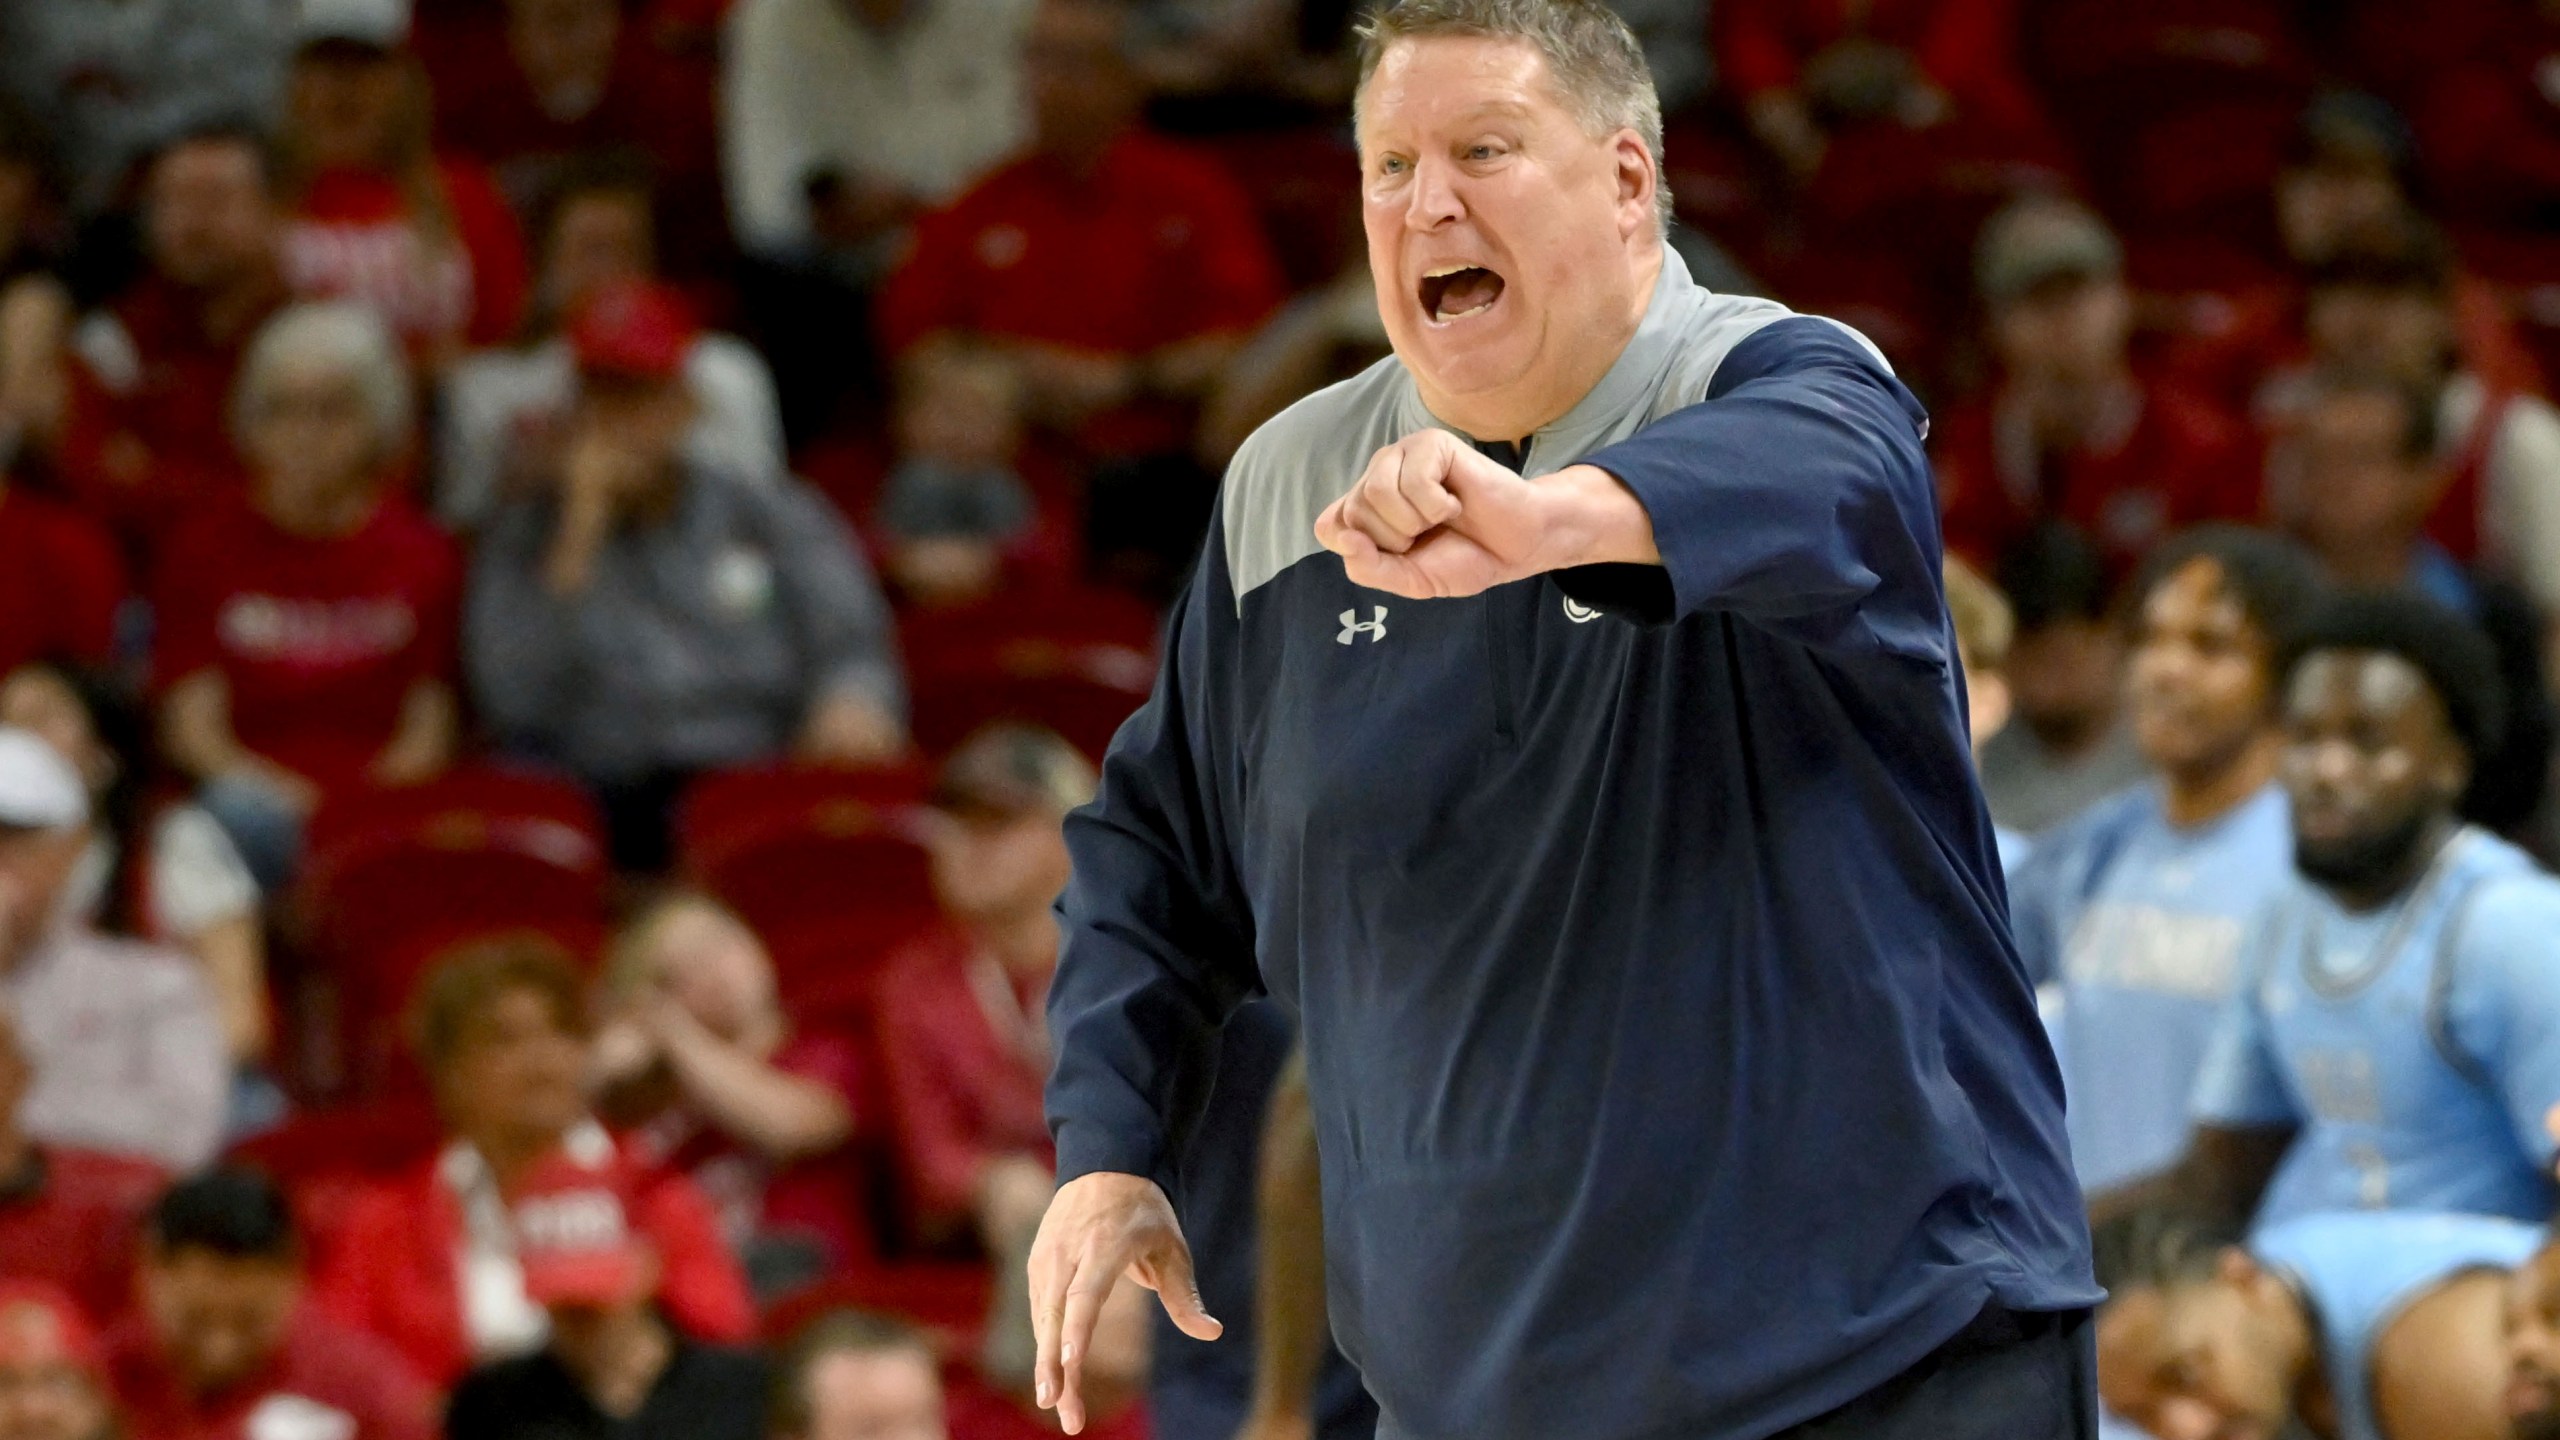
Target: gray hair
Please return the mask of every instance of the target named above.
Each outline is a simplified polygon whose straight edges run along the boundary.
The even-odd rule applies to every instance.
[[[357,386],[374,429],[379,454],[390,455],[407,443],[414,424],[413,398],[408,367],[399,344],[371,308],[348,301],[321,301],[293,305],[267,321],[248,348],[233,395],[232,420],[235,432],[243,435],[259,415],[279,379],[287,370],[312,367],[343,375]]]
[[[1626,23],[1601,0],[1382,0],[1358,22],[1359,68],[1354,107],[1356,124],[1368,85],[1386,49],[1396,41],[1442,35],[1514,39],[1527,42],[1543,55],[1558,95],[1589,135],[1599,138],[1634,129],[1655,163],[1657,233],[1668,234],[1673,203],[1663,170],[1663,131],[1660,102],[1640,44]]]

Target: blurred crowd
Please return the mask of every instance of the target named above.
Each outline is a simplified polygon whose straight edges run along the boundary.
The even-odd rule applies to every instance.
[[[1064,813],[1092,795],[1100,750],[1151,683],[1157,619],[1197,550],[1224,461],[1265,418],[1387,354],[1362,248],[1351,6],[1320,0],[423,0],[123,0],[0,5],[0,1440],[685,1434],[990,1439],[1038,1433],[1019,1263],[1052,1183],[1041,1096]],[[2560,6],[2537,0],[1620,0],[1661,86],[1678,246],[1699,278],[1857,325],[1927,401],[1985,789],[2008,846],[2018,930],[2071,1086],[2074,1150],[2102,1220],[2140,1228],[2120,1275],[2172,1292],[2227,1253],[2156,1223],[2166,1199],[2232,1223],[2322,1189],[2275,1168],[2324,1122],[2241,1082],[2224,1030],[2266,945],[2253,920],[2300,882],[2366,884],[2386,912],[2438,896],[2390,867],[2455,833],[2524,874],[2555,851],[2549,688],[2560,632]],[[1190,1440],[1367,1433],[1358,1399],[1253,1396],[1255,1157],[1290,1045],[1285,1017],[1257,1010],[1232,1036],[1184,1211],[1229,1342],[1210,1356],[1122,1297],[1085,1367],[1104,1434]],[[2445,1021],[2443,1043],[2520,1117],[2455,1184],[2345,1202],[2548,1218],[2540,1040]],[[2416,673],[2321,695],[2299,628],[2347,589],[2423,606],[2332,635]],[[2364,792],[2313,763],[2326,725],[2435,779]],[[2527,954],[2482,1013],[2560,1014]],[[2156,1385],[2109,1398],[2173,1433]],[[2534,906],[2485,934],[2550,944]]]

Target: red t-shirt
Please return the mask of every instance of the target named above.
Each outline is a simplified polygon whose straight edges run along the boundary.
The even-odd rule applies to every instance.
[[[123,566],[108,535],[88,517],[53,501],[0,482],[0,674],[35,659],[59,659],[94,665],[107,659],[113,647],[116,613],[126,593]]]
[[[2120,572],[2129,569],[2153,544],[2180,529],[2211,520],[2249,520],[2259,515],[2263,485],[2256,435],[2232,414],[2192,393],[2158,383],[2140,387],[2137,404],[2112,437],[2068,455],[2044,458],[2039,471],[2032,456],[2004,456],[1996,399],[1980,399],[1952,410],[1933,430],[1933,446],[1947,547],[1987,568],[2044,519],[2060,519],[2083,529]]]
[[[190,1393],[169,1364],[153,1331],[141,1316],[129,1317],[107,1336],[109,1368],[129,1432],[140,1440],[266,1440],[270,1436],[335,1436],[347,1440],[434,1440],[440,1429],[440,1399],[398,1356],[373,1337],[345,1328],[306,1304],[293,1316],[279,1351],[253,1376],[215,1396]]]
[[[1045,1037],[1038,1033],[1039,996],[1023,994],[990,968],[965,936],[946,929],[919,940],[886,963],[877,983],[874,1006],[885,1092],[890,1104],[903,1183],[920,1216],[945,1222],[967,1213],[982,1166],[1005,1154],[1028,1153],[1055,1164],[1042,1098],[1048,1063]]]
[[[232,333],[212,335],[205,328],[201,298],[155,275],[146,276],[108,308],[109,340],[95,348],[76,347],[59,467],[78,502],[111,525],[139,553],[148,554],[207,498],[239,493],[242,481],[229,426],[234,381],[246,346],[285,297],[280,285],[268,303],[243,316]]]
[[[1179,341],[1247,329],[1265,318],[1284,296],[1280,273],[1248,198],[1216,162],[1134,129],[1111,144],[1091,177],[1077,178],[1043,155],[1027,156],[993,172],[945,208],[919,220],[909,257],[889,282],[881,302],[881,322],[889,347],[899,351],[936,332],[956,331],[1120,356],[1139,356]],[[1187,447],[1187,430],[1178,411],[1135,404],[1095,420],[1080,438],[1091,453],[1123,455]]]
[[[513,335],[520,321],[529,285],[524,247],[514,218],[486,170],[465,160],[441,158],[434,168],[455,244],[428,247],[409,199],[396,177],[374,171],[330,170],[313,178],[285,232],[283,271],[297,296],[354,298],[374,307],[414,350],[429,354],[458,342],[491,346]],[[433,248],[435,263],[423,258]]]
[[[639,1127],[626,1141],[641,1161],[689,1176],[719,1218],[722,1232],[734,1247],[754,1235],[804,1237],[817,1241],[829,1274],[875,1252],[865,1219],[869,1204],[867,1178],[858,1149],[849,1142],[828,1154],[801,1159],[776,1171],[766,1159],[688,1112],[663,1116]],[[821,1033],[795,1034],[772,1059],[778,1071],[820,1084],[839,1096],[853,1114],[861,1114],[862,1055],[851,1038]]]
[[[468,1234],[460,1201],[432,1161],[403,1178],[376,1186],[352,1204],[316,1279],[315,1294],[332,1315],[389,1343],[432,1383],[450,1386],[475,1363],[464,1321],[459,1261]],[[622,1179],[635,1230],[650,1239],[663,1263],[659,1305],[690,1338],[716,1344],[748,1344],[756,1335],[756,1315],[743,1272],[721,1236],[711,1208],[691,1182],[680,1175],[646,1172],[624,1160]]]
[[[229,681],[232,726],[243,746],[328,786],[357,781],[395,734],[405,698],[416,681],[447,678],[453,668],[460,572],[455,544],[402,496],[389,496],[362,527],[342,538],[313,539],[287,534],[243,502],[212,508],[173,540],[163,569],[156,607],[161,627],[154,669],[162,686],[209,668]]]
[[[120,1314],[131,1302],[138,1222],[166,1182],[161,1170],[144,1162],[75,1149],[41,1147],[42,1179],[34,1189],[21,1193],[0,1193],[0,1275],[40,1278],[64,1287],[93,1319]]]

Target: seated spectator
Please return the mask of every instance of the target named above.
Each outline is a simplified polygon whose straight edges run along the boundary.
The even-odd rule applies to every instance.
[[[1050,1057],[1043,1009],[1059,941],[1050,905],[1068,878],[1062,823],[1067,812],[1090,799],[1096,782],[1092,766],[1059,736],[1031,727],[999,724],[969,738],[945,763],[934,794],[933,878],[948,927],[887,964],[874,995],[879,1045],[904,1180],[918,1229],[928,1236],[972,1229],[988,1253],[1001,1253],[1036,1226],[1052,1189],[1054,1159],[1041,1101]]]
[[[40,1280],[14,1278],[0,1281],[0,1440],[116,1440],[119,1436],[96,1336],[79,1307],[68,1295]]]
[[[2560,615],[2560,411],[2539,396],[2501,388],[2482,376],[2457,368],[2450,248],[2431,227],[2413,221],[2358,235],[2312,272],[2303,316],[2313,367],[2371,371],[2437,393],[2437,458],[2447,472],[2439,499],[2429,518],[2428,532],[2454,559],[2519,583],[2545,616]],[[2306,367],[2271,379],[2259,402],[2271,427],[2281,431],[2297,417],[2314,372]]]
[[[2009,550],[1998,569],[1999,588],[2008,596],[2016,619],[2005,672],[2014,721],[1981,743],[1976,759],[1995,825],[2030,838],[2143,779],[2146,771],[2122,706],[2124,648],[2102,559],[2085,537],[2067,525],[2047,523]]]
[[[823,1316],[803,1329],[782,1358],[768,1410],[771,1440],[949,1440],[938,1361],[931,1345],[921,1333],[894,1320],[858,1312],[840,1312]]]
[[[74,1147],[39,1142],[24,1131],[19,1120],[21,1104],[36,1083],[31,1060],[7,1009],[0,1006],[0,1275],[55,1284],[90,1314],[117,1314],[130,1300],[139,1219],[163,1186],[162,1172],[145,1162]]]
[[[426,1440],[435,1434],[436,1396],[400,1358],[374,1337],[347,1328],[307,1302],[303,1250],[289,1203],[272,1181],[252,1169],[217,1168],[180,1181],[157,1201],[146,1224],[138,1310],[108,1337],[109,1364],[119,1399],[136,1433],[158,1440],[213,1440],[290,1433],[358,1440]]]
[[[884,483],[873,523],[888,577],[902,598],[926,606],[949,606],[985,598],[996,590],[1009,559],[1023,562],[1040,538],[1038,502],[1019,472],[1021,388],[1012,369],[999,359],[953,345],[921,350],[903,367],[895,423],[901,458]]]
[[[508,1210],[547,1162],[564,1159],[622,1196],[634,1226],[650,1237],[665,1273],[658,1301],[676,1327],[704,1342],[741,1342],[754,1332],[754,1315],[741,1271],[719,1236],[715,1216],[690,1181],[640,1167],[587,1114],[584,1087],[590,1069],[585,986],[568,959],[545,940],[518,937],[466,946],[432,970],[419,989],[413,1033],[451,1139],[435,1160],[357,1200],[322,1267],[317,1291],[336,1315],[392,1343],[431,1382],[447,1386],[475,1364],[527,1354],[544,1343],[549,1321],[529,1294]]]
[[[84,318],[71,335],[67,419],[56,463],[66,485],[87,509],[110,520],[131,550],[148,555],[196,506],[237,493],[242,483],[229,432],[229,407],[244,352],[286,297],[279,268],[281,227],[269,152],[256,132],[215,126],[178,138],[153,156],[142,173],[140,226],[147,269],[116,297]]]
[[[555,456],[576,397],[579,360],[566,326],[598,294],[614,286],[653,283],[657,267],[652,183],[644,171],[609,157],[566,171],[537,230],[540,264],[531,316],[522,344],[471,353],[452,368],[443,387],[436,508],[447,523],[474,528],[501,502],[525,490]],[[756,351],[733,335],[699,332],[684,352],[681,369],[698,408],[685,447],[707,461],[755,478],[779,477],[785,470],[784,440],[772,374]]]
[[[2293,845],[2285,793],[2275,780],[2283,745],[2279,646],[2315,600],[2319,580],[2308,556],[2280,537],[2215,525],[2176,538],[2145,563],[2127,610],[2133,641],[2127,684],[2132,728],[2156,778],[2096,806],[2038,841],[2009,887],[2012,930],[2030,978],[2058,989],[2061,1011],[2050,1017],[2069,1103],[2068,1130],[2077,1175],[2092,1197],[2154,1178],[2181,1159],[2190,1129],[2188,1102],[2225,1004],[2242,981],[2248,928],[2266,904],[2292,884]]]
[[[39,737],[23,730],[0,728],[0,1004],[10,1011],[35,1078],[16,1113],[24,1134],[40,1142],[106,1151],[183,1172],[209,1160],[222,1136],[231,1067],[215,1003],[194,963],[182,954],[102,935],[65,911],[70,882],[89,843],[89,800],[79,774]]]
[[[168,760],[199,785],[198,802],[224,826],[261,883],[272,892],[289,879],[298,861],[303,827],[324,795],[364,785],[410,785],[438,775],[453,757],[459,719],[450,682],[460,579],[455,548],[398,489],[412,422],[409,383],[397,347],[371,312],[344,302],[298,306],[276,317],[250,348],[235,401],[235,425],[254,476],[246,501],[211,509],[173,539],[160,577],[155,678],[162,691],[159,735]]]
[[[50,155],[45,132],[30,115],[0,92],[0,470],[6,470],[22,452],[47,450],[59,434],[64,396],[56,353],[69,322],[70,296],[57,272],[61,258],[55,229],[46,223]]]
[[[2157,1225],[2099,1320],[2098,1383],[2107,1409],[2153,1434],[2226,1437],[2307,1434],[2387,1440],[2508,1436],[2508,1369],[2504,1350],[2490,1339],[2510,1317],[2510,1273],[2534,1255],[2538,1233],[2516,1222],[2452,1213],[2320,1214],[2260,1230],[2240,1246],[2178,1224]],[[2515,1440],[2536,1440],[2544,1432],[2518,1427]]]
[[[487,172],[471,162],[436,153],[431,144],[426,79],[408,49],[411,0],[305,0],[296,30],[284,133],[290,213],[284,251],[286,280],[298,296],[355,299],[374,308],[430,373],[437,373],[467,344],[496,344],[516,330],[525,297],[526,261],[514,218]]]
[[[118,612],[126,596],[125,573],[112,539],[85,515],[15,484],[0,465],[0,673],[40,659],[57,659],[85,665],[102,665],[114,657]]]
[[[806,257],[826,250],[852,258],[857,271],[875,271],[889,261],[899,235],[924,209],[949,201],[1013,151],[1026,133],[1018,44],[1029,17],[1031,0],[961,3],[957,0],[740,0],[728,24],[721,129],[730,212],[737,237],[751,252],[768,257]]]
[[[1949,413],[1933,434],[1948,546],[1976,563],[1992,564],[2045,518],[2061,519],[2085,530],[2119,575],[2169,532],[2207,520],[2254,517],[2259,507],[2259,457],[2246,426],[2207,400],[2136,373],[2129,348],[2131,304],[2116,240],[2095,215],[2068,201],[2035,198],[2014,204],[1984,227],[1977,254],[1977,279],[2001,373],[1990,393]]]
[[[708,260],[710,244],[723,237],[711,88],[706,75],[670,60],[635,24],[626,24],[621,0],[507,0],[503,6],[474,7],[496,23],[473,24],[460,15],[440,37],[421,33],[418,45],[438,98],[435,122],[438,141],[452,152],[488,165],[519,216],[531,216],[581,155],[625,149],[645,154],[665,183],[675,219],[693,241],[686,255],[696,266]]]
[[[1967,701],[1970,737],[1976,756],[2008,725],[2014,705],[2006,677],[2008,658],[2015,635],[2015,615],[2005,596],[1963,561],[1950,557],[1943,564],[1944,588],[1957,642],[1957,649]],[[2032,842],[2026,836],[1995,823],[1994,832],[2004,872],[2012,872]]]
[[[1197,405],[1240,342],[1282,299],[1276,263],[1245,195],[1220,168],[1157,139],[1135,123],[1140,91],[1125,53],[1127,17],[1118,0],[1043,0],[1034,18],[1025,60],[1033,113],[1033,149],[918,223],[914,247],[882,297],[881,321],[890,349],[902,357],[931,336],[957,337],[995,346],[1018,366],[1029,417],[1069,441],[1080,460],[1128,463],[1096,484],[1093,544],[1142,582],[1179,568],[1194,550],[1215,487],[1192,460]]]
[[[529,1177],[509,1216],[526,1292],[549,1315],[549,1340],[537,1353],[485,1364],[455,1387],[444,1433],[458,1440],[765,1440],[764,1405],[769,1387],[764,1357],[754,1350],[707,1345],[687,1338],[669,1325],[657,1306],[663,1274],[659,1253],[626,1212],[623,1197],[577,1166],[555,1158]]]
[[[683,442],[698,408],[681,372],[694,329],[661,290],[618,287],[594,298],[571,327],[581,366],[578,402],[544,492],[510,501],[484,531],[470,585],[466,656],[482,715],[506,748],[563,767],[599,791],[621,868],[646,872],[664,868],[668,806],[694,773],[793,754],[815,760],[870,764],[905,750],[904,692],[884,601],[843,526],[807,488],[785,478],[745,476],[688,451]]]
[[[124,691],[97,674],[37,663],[0,675],[0,723],[36,733],[79,772],[91,791],[91,839],[64,903],[83,920],[117,933],[133,933],[193,955],[219,1005],[237,1074],[228,1131],[233,1137],[263,1128],[282,1116],[285,1099],[262,1068],[271,1039],[263,909],[259,887],[226,832],[203,808],[183,801],[160,808],[143,836],[139,806],[145,720]]]
[[[868,1256],[868,1173],[853,1150],[861,1056],[850,1038],[797,1030],[778,1003],[771,960],[754,934],[732,912],[703,896],[678,892],[645,908],[626,925],[612,947],[607,972],[606,1018],[595,1046],[603,1112],[644,1162],[689,1175],[720,1212],[724,1235],[743,1260],[759,1295],[781,1294]]]
[[[47,123],[74,207],[85,216],[110,207],[134,164],[155,145],[216,115],[261,115],[271,112],[282,80],[294,7],[267,0],[146,0],[116,9],[38,4],[0,6],[0,90]]]
[[[2554,736],[2543,671],[2543,625],[2532,604],[2515,586],[2463,566],[2425,533],[2447,477],[2437,458],[2435,403],[2427,391],[2379,376],[2332,373],[2316,376],[2289,439],[2278,445],[2270,476],[2278,507],[2336,582],[2365,589],[2413,591],[2470,621],[2491,645],[2507,702],[2499,741],[2491,751],[2473,757],[2473,780],[2462,807],[2465,819],[2511,832],[2541,807]]]

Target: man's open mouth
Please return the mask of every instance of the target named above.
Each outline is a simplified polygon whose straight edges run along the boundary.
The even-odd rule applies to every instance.
[[[1504,281],[1498,274],[1479,266],[1455,265],[1436,268],[1421,279],[1418,295],[1424,314],[1432,321],[1445,324],[1488,310],[1499,300],[1505,288]]]

